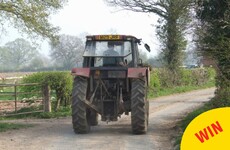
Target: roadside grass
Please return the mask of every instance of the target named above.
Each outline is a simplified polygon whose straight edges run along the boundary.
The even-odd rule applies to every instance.
[[[26,116],[20,116],[23,117],[30,117],[43,119],[58,118],[71,116],[71,107],[69,106],[65,107],[60,107],[58,111],[47,112],[43,112],[35,114],[29,114]]]
[[[175,94],[187,92],[195,90],[203,89],[208,88],[214,87],[215,85],[215,83],[213,82],[209,82],[205,84],[200,86],[181,86],[170,88],[166,88],[158,90],[158,92],[155,92],[154,89],[149,89],[148,96],[149,99],[155,98],[157,97],[170,95]]]
[[[0,123],[0,132],[6,132],[4,131],[15,129],[13,130],[17,129],[26,128],[34,126],[32,125],[19,124],[9,123]]]

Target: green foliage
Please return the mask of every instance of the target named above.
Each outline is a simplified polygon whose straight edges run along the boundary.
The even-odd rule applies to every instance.
[[[159,75],[160,75],[160,70],[158,69],[154,69],[151,74],[150,86],[159,90],[161,86],[161,83]]]
[[[46,119],[53,118],[66,117],[71,115],[72,111],[71,112],[71,108],[70,106],[68,107],[60,107],[58,111],[56,112],[47,113],[49,112],[38,113],[36,116],[33,117]]]
[[[43,37],[47,37],[52,40],[56,40],[56,36],[58,29],[57,27],[53,27],[49,22],[49,18],[51,14],[62,8],[63,6],[67,1],[68,0],[61,0],[43,1],[39,1],[35,0],[31,1],[17,0],[15,1],[4,0],[0,1],[0,23],[3,24],[8,23],[12,26],[19,30],[27,33],[31,35],[39,35]]]
[[[210,56],[215,59],[217,72],[216,85],[217,89],[215,93],[215,99],[218,99],[215,102],[216,107],[225,106],[230,104],[229,94],[230,84],[230,27],[230,1],[224,0],[199,0],[197,10],[196,8],[198,19],[200,19],[201,23],[200,27],[204,30],[203,32],[198,34],[200,39],[199,43],[202,51],[205,54]]]
[[[66,105],[70,104],[70,97],[72,90],[72,77],[70,73],[68,72],[38,72],[40,73],[35,73],[24,78],[23,77],[22,83],[39,83],[43,86],[42,87],[48,84],[53,92],[55,90],[57,103],[64,105]],[[39,90],[40,87],[22,87],[24,88],[20,90],[27,91],[35,91]],[[56,108],[54,109],[58,109],[59,105],[60,104],[57,104]]]
[[[230,107],[230,83],[228,82],[229,83],[224,83],[224,85],[217,87],[216,91],[214,92],[216,93],[215,96],[212,101],[212,104],[214,108],[225,107]]]
[[[215,70],[212,68],[206,68],[186,69],[180,69],[180,72],[176,73],[176,74],[167,69],[160,68],[162,69],[153,69],[151,75],[150,85],[149,90],[149,97],[153,97],[178,93],[188,91],[193,89],[197,89],[201,87],[207,87],[214,86],[215,78]]]
[[[8,130],[17,129],[31,127],[32,125],[17,124],[9,123],[0,123],[0,132],[4,132]]]

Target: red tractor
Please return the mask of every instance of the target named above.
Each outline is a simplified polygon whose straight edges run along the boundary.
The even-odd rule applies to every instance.
[[[139,57],[138,44],[141,44],[141,39],[128,35],[95,35],[91,36],[86,36],[86,42],[85,51],[83,57],[83,68],[72,68],[72,75],[75,75],[72,94],[72,122],[74,131],[81,134],[90,132],[90,126],[98,125],[98,114],[101,114],[101,121],[116,121],[124,112],[127,116],[131,111],[131,123],[133,134],[142,134],[147,132],[149,109],[149,102],[147,99],[147,86],[149,85],[150,77],[150,72],[149,68],[143,66],[142,61]],[[150,52],[150,47],[146,44],[144,44],[145,48]]]

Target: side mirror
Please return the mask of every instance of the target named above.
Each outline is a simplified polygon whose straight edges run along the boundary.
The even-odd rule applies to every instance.
[[[144,44],[144,46],[149,53],[151,50],[149,45],[148,44]]]

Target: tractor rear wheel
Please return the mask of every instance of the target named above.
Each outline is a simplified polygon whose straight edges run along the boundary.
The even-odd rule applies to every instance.
[[[149,107],[149,103],[147,99],[147,89],[146,80],[144,79],[134,79],[132,80],[131,99],[131,118],[132,132],[135,134],[143,134],[147,132],[148,120]]]
[[[72,97],[72,121],[74,132],[77,133],[81,134],[88,133],[90,130],[89,119],[88,112],[86,106],[83,101],[87,100],[86,99],[87,85],[87,79],[86,79],[82,77],[75,77],[73,86]]]

